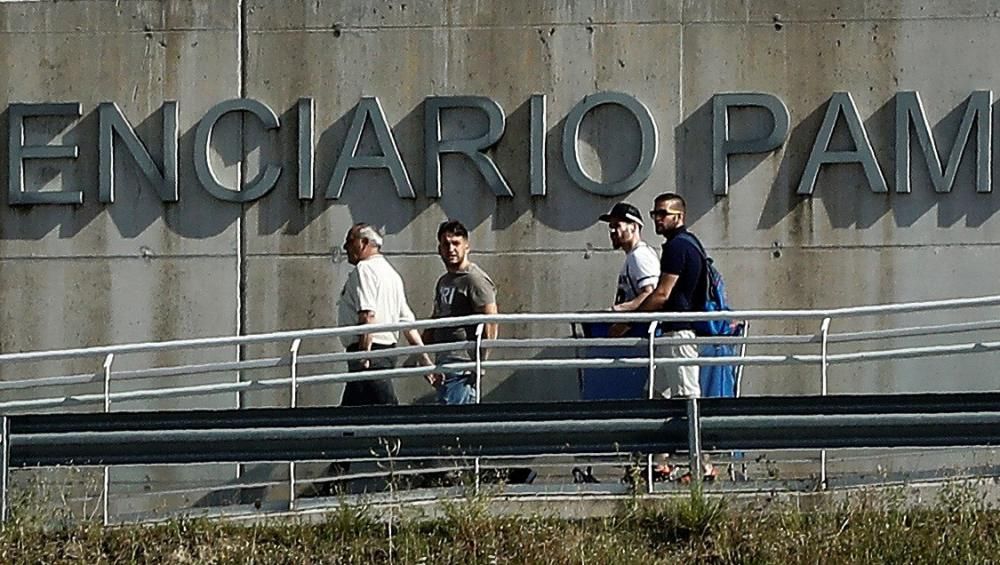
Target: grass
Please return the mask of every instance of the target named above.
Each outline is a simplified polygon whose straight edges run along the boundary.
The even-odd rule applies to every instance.
[[[761,502],[755,506],[739,505],[693,490],[690,495],[672,500],[630,499],[610,517],[570,520],[541,516],[502,516],[491,513],[489,498],[475,497],[444,503],[436,518],[400,517],[371,508],[343,506],[331,512],[321,524],[286,520],[249,525],[199,519],[174,521],[154,526],[124,526],[104,528],[98,522],[42,519],[24,512],[16,513],[0,533],[0,563],[311,563],[675,563],[679,562],[720,563],[990,563],[1000,560],[1000,512],[981,500],[975,489],[958,484],[943,491],[933,505],[914,506],[898,491],[859,492],[837,502],[823,501],[807,512],[787,502]]]

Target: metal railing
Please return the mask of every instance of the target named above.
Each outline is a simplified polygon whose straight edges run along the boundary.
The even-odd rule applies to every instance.
[[[2,416],[0,475],[3,480],[0,519],[7,516],[7,479],[10,468],[64,465],[181,464],[212,462],[287,462],[364,457],[388,443],[395,445],[390,457],[432,457],[459,452],[470,457],[522,454],[586,454],[612,451],[640,454],[687,450],[691,469],[700,469],[702,449],[768,449],[929,446],[980,446],[1000,443],[1000,393],[777,397],[501,404],[454,406],[404,406],[273,409],[144,413]],[[699,481],[699,472],[692,471],[692,480]]]
[[[290,407],[299,406],[299,389],[304,385],[360,380],[422,376],[432,372],[472,371],[476,379],[475,402],[481,402],[483,372],[490,369],[547,370],[602,368],[645,368],[649,375],[647,395],[652,399],[655,368],[674,365],[817,366],[820,395],[827,395],[831,365],[1000,351],[1000,341],[981,341],[835,353],[829,352],[830,344],[858,344],[888,339],[951,335],[1000,329],[1000,319],[975,322],[918,325],[866,331],[832,333],[834,322],[855,318],[1000,306],[1000,295],[974,298],[828,309],[796,310],[752,310],[710,313],[575,313],[478,315],[400,323],[275,332],[249,335],[186,339],[59,350],[0,354],[0,366],[93,358],[101,360],[99,372],[22,378],[0,382],[0,391],[29,389],[34,392],[56,386],[70,386],[102,382],[102,392],[1,401],[0,412],[7,414],[92,404],[110,413],[114,405],[126,401],[198,396],[214,393],[288,389]],[[363,332],[437,328],[452,326],[475,326],[475,341],[451,343],[368,352],[300,353],[304,341],[357,335]],[[581,339],[557,338],[484,339],[484,324],[562,324],[583,322],[648,324],[646,337]],[[815,321],[814,333],[723,337],[656,337],[656,329],[662,322],[703,320],[708,319],[732,319],[752,321]],[[240,360],[114,370],[115,360],[125,355],[279,343],[287,344],[287,355]],[[403,367],[359,373],[337,372],[303,375],[304,368],[367,358],[443,353],[453,351],[470,351],[471,361],[436,364],[426,367]],[[697,359],[677,359],[657,355],[657,346],[685,343],[784,346],[816,346],[816,353],[741,354],[736,357],[701,357]],[[485,350],[541,349],[547,351],[575,350],[581,346],[645,347],[646,356],[622,357],[539,359],[486,359]],[[115,392],[114,383],[178,377],[183,378],[225,371],[240,371],[242,378],[235,382],[158,386]],[[285,369],[287,376],[254,379],[246,377],[251,371]],[[821,454],[821,486],[826,484],[826,451]],[[107,505],[109,474],[104,471],[104,500]],[[290,489],[294,493],[295,467],[290,465]]]

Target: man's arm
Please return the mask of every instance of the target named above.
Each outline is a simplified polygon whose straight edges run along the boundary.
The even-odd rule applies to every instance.
[[[424,346],[424,342],[419,331],[411,328],[403,331],[402,333],[409,344],[415,346]],[[435,385],[443,376],[437,373],[430,373],[424,376],[425,378],[430,384]],[[433,366],[434,364],[428,353],[421,353],[420,356],[421,364],[425,366]]]
[[[484,339],[489,340],[495,340],[498,336],[498,323],[487,323],[484,327]],[[479,313],[487,315],[494,315],[498,314],[498,308],[496,302],[486,304],[478,309]],[[485,349],[482,353],[484,360],[488,358],[489,351]]]
[[[679,277],[675,274],[661,273],[657,285],[643,300],[636,309],[637,312],[648,311],[661,311],[666,302]],[[622,323],[615,323],[609,329],[609,337],[619,337],[625,334],[629,328],[628,324]]]
[[[640,288],[638,294],[634,299],[612,306],[612,311],[620,312],[637,310],[644,300],[648,296],[654,291],[655,287],[654,285],[647,285]]]
[[[677,274],[661,273],[657,284],[653,291],[637,306],[636,311],[660,311],[666,303],[679,277]]]
[[[358,336],[358,347],[359,351],[370,351],[373,343],[373,337],[371,333],[363,333]],[[375,324],[375,315],[373,311],[369,310],[362,310],[358,312],[358,325]],[[370,359],[363,359],[360,364],[365,368],[368,368],[370,364]]]

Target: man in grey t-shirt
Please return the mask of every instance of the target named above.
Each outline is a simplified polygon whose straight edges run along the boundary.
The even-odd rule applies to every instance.
[[[497,314],[496,286],[488,274],[469,260],[468,255],[470,249],[468,232],[464,225],[457,221],[447,221],[440,226],[438,232],[438,251],[447,271],[436,283],[432,318],[440,318],[481,314]],[[447,372],[434,378],[433,383],[437,390],[439,404],[465,404],[475,402],[475,375],[473,371]],[[441,343],[475,341],[475,324],[455,327],[431,328],[424,331],[424,342],[429,343]],[[472,357],[467,350],[438,353],[438,363],[471,361]],[[485,324],[484,339],[495,339],[497,334],[497,324]]]

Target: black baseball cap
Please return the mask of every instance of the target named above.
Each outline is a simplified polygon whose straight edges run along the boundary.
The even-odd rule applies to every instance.
[[[601,215],[599,218],[600,221],[610,222],[612,219],[621,220],[632,222],[637,224],[642,228],[643,222],[641,218],[641,214],[637,208],[625,202],[619,202],[606,214]]]

